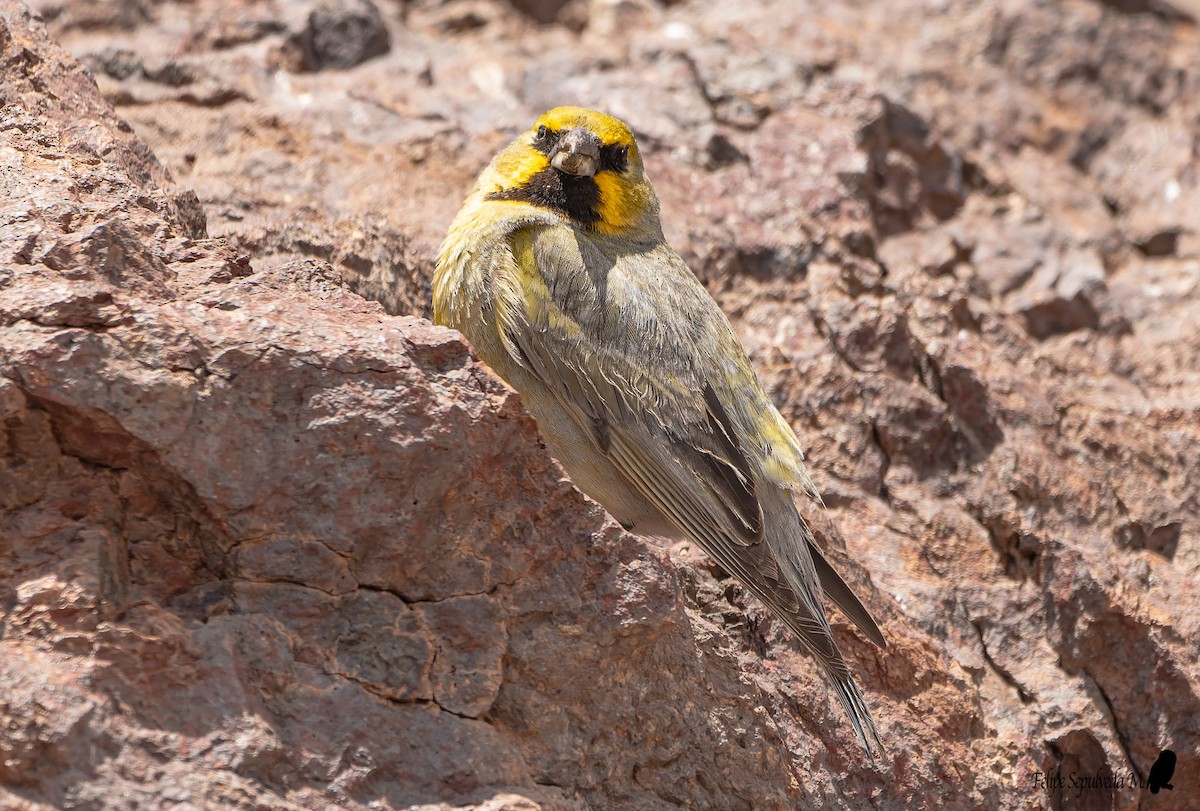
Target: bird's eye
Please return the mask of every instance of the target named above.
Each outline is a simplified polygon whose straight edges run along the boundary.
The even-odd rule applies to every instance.
[[[601,148],[601,168],[610,171],[617,173],[622,173],[626,171],[628,167],[629,146],[622,144],[609,144]]]
[[[535,140],[539,142],[545,141],[549,136],[550,130],[544,125],[539,125],[535,133]]]

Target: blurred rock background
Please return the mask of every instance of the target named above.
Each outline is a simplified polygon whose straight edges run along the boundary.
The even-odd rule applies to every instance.
[[[35,0],[0,0],[0,731],[2,808],[475,809],[1200,808],[1200,170],[1200,4],[1133,0],[899,0],[893,3],[415,0]],[[883,762],[865,764],[830,692],[786,631],[693,548],[662,549],[624,533],[562,479],[516,398],[477,364],[456,334],[428,325],[431,264],[440,238],[484,162],[543,110],[565,102],[606,109],[633,125],[662,202],[666,234],[730,315],[776,400],[803,440],[831,512],[813,518],[890,639],[878,652],[834,614],[835,628],[892,750]],[[1154,795],[1141,785],[1163,747],[1179,754],[1173,790]],[[1066,787],[1049,793],[1034,777],[1059,771]]]

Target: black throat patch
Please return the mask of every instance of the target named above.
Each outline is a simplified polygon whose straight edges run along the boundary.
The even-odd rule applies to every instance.
[[[600,191],[592,177],[578,177],[561,172],[551,166],[546,167],[523,185],[487,195],[487,200],[499,200],[522,201],[561,212],[581,224],[592,225],[601,219],[598,210],[600,202]]]

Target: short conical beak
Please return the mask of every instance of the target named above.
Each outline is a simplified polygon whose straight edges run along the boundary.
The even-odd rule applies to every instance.
[[[595,175],[598,167],[600,152],[600,145],[597,138],[587,130],[573,129],[564,134],[552,159],[552,166],[561,172],[579,177],[590,177]]]

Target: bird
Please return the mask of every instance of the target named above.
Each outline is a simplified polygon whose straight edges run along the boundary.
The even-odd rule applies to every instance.
[[[576,485],[633,534],[691,540],[785,622],[823,669],[850,721],[856,739],[870,758],[885,751],[869,707],[834,639],[822,602],[823,593],[878,647],[887,644],[868,610],[820,551],[796,503],[797,496],[821,504],[820,496],[806,470],[800,441],[767,394],[724,313],[663,235],[659,203],[631,128],[610,114],[566,105],[546,112],[487,164],[450,227],[437,256],[433,281],[434,322],[460,331],[487,365],[519,393],[550,451]]]

